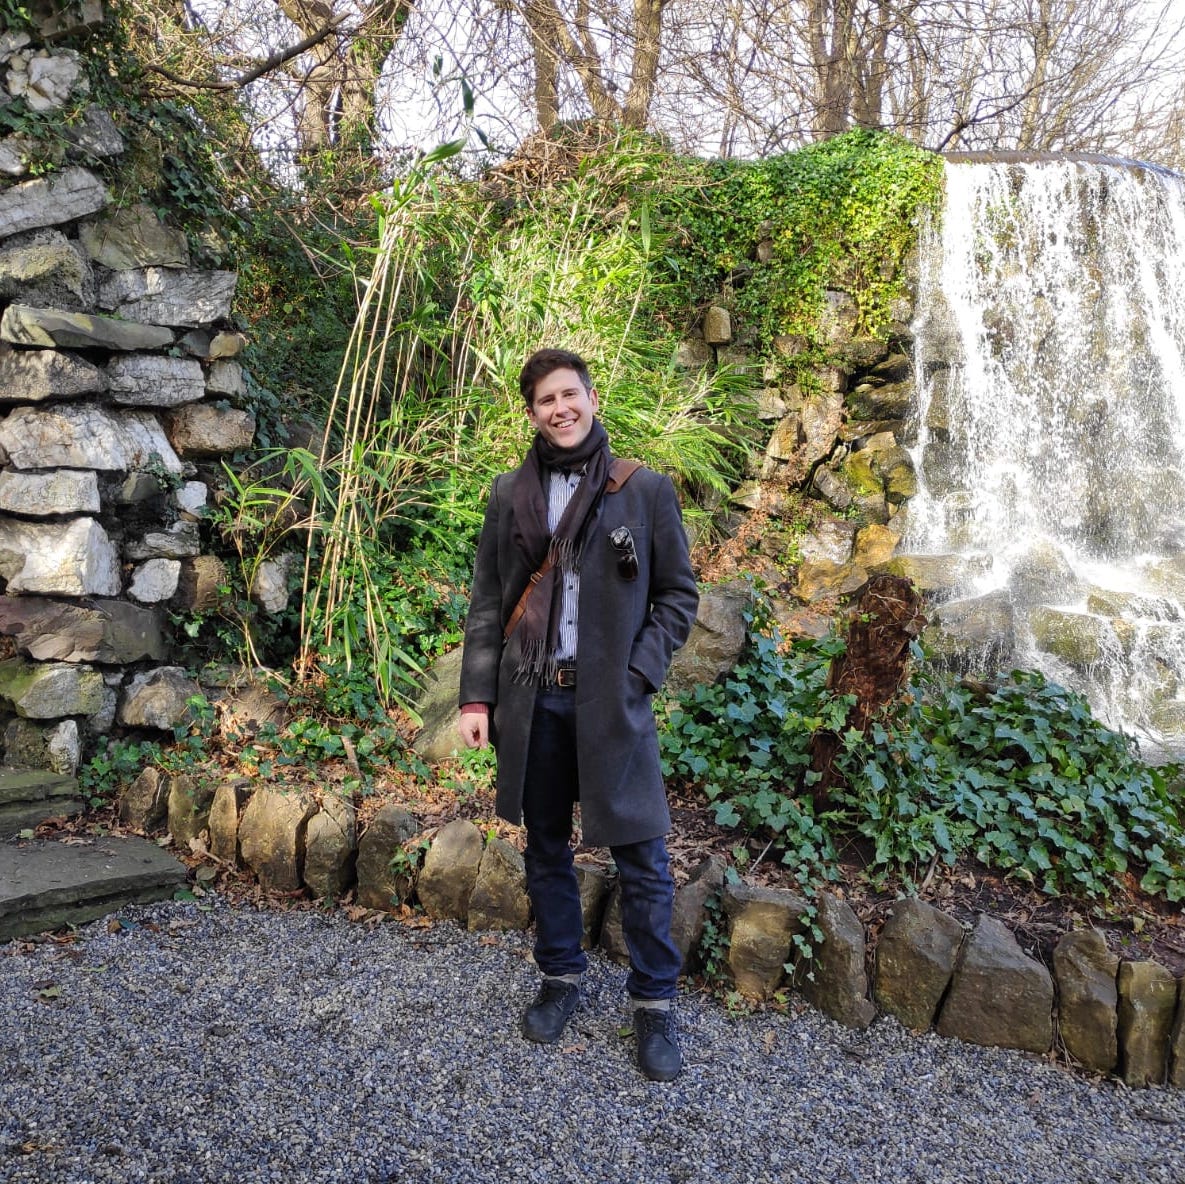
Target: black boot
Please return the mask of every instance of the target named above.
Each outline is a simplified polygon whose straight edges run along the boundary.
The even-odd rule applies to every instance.
[[[523,1035],[530,1040],[541,1043],[554,1043],[558,1041],[564,1029],[579,1004],[579,987],[576,983],[554,978],[545,978],[534,1001],[524,1014],[522,1026]]]
[[[677,1040],[677,1028],[673,1009],[638,1008],[634,1011],[634,1029],[637,1046],[636,1054],[638,1066],[647,1078],[657,1081],[671,1081],[680,1073],[682,1062],[681,1054]]]

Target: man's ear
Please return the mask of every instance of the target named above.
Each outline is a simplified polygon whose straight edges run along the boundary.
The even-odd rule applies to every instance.
[[[596,387],[589,388],[589,399],[594,413],[598,410],[599,404],[599,396]]]

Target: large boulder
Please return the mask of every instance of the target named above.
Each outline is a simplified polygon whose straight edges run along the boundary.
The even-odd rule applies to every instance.
[[[963,929],[958,922],[930,904],[913,898],[896,901],[878,939],[874,978],[874,999],[881,1009],[897,1018],[906,1028],[925,1030],[933,1023],[940,1002],[951,980],[963,935]]]
[[[164,225],[150,206],[135,204],[105,213],[96,219],[83,223],[79,228],[79,238],[83,247],[95,262],[110,270],[127,270],[151,265],[184,269],[189,263],[188,243],[184,232]]]
[[[729,967],[738,990],[744,996],[759,999],[771,998],[786,975],[786,966],[792,959],[794,937],[806,929],[807,903],[789,891],[730,883],[724,887],[723,909],[729,923]]]
[[[239,846],[244,864],[255,873],[263,887],[273,891],[289,893],[298,891],[303,884],[308,822],[316,810],[316,805],[307,795],[263,788],[255,790],[243,811],[239,826]]]
[[[173,340],[173,331],[162,326],[135,323],[101,315],[55,309],[40,309],[26,305],[10,304],[0,318],[0,339],[18,345],[75,349],[97,349],[115,351],[158,350],[169,346]]]
[[[1002,589],[975,598],[944,601],[931,612],[929,624],[922,634],[922,642],[938,659],[954,665],[969,665],[982,669],[1007,668],[1015,647],[1015,614],[1009,593]]]
[[[168,777],[166,785],[168,827],[174,844],[184,850],[208,828],[208,821],[215,788],[208,778],[185,774]]]
[[[39,472],[20,472],[7,469],[0,472],[0,512],[13,513],[31,517],[47,517],[60,515],[97,514],[101,508],[96,472],[89,470],[55,469]]]
[[[190,699],[201,694],[200,686],[182,668],[166,666],[135,674],[124,692],[118,711],[119,722],[131,727],[146,727],[170,731],[188,720],[192,714]]]
[[[574,866],[580,895],[583,926],[582,945],[583,949],[593,949],[599,942],[604,919],[614,877],[603,866],[577,862]]]
[[[93,518],[82,517],[58,521],[34,522],[0,518],[0,576],[7,580],[7,593],[38,593],[69,596],[109,596],[118,594],[121,588],[119,555],[103,526]]]
[[[89,261],[78,247],[58,231],[48,229],[0,245],[0,300],[12,300],[39,307],[56,307],[76,311],[92,307],[94,298],[94,278]]]
[[[1163,1084],[1167,1077],[1169,1065],[1169,1046],[1177,1000],[1177,983],[1172,973],[1163,966],[1153,961],[1122,962],[1118,975],[1118,1028],[1121,1072],[1124,1082],[1132,1088]]]
[[[428,915],[436,919],[450,919],[466,923],[470,897],[474,889],[483,855],[482,834],[474,824],[463,819],[456,819],[438,831],[426,856],[418,880],[417,889],[420,902]]]
[[[102,210],[109,203],[109,193],[102,180],[94,174],[80,167],[68,167],[54,173],[52,177],[32,179],[0,189],[0,240],[24,231],[71,222]]]
[[[951,985],[936,1026],[939,1034],[981,1045],[1046,1052],[1053,1042],[1053,980],[1044,966],[1025,955],[1011,933],[1001,921],[982,913],[961,947]]]
[[[481,857],[476,880],[468,900],[467,925],[470,930],[494,930],[525,929],[530,923],[531,910],[526,888],[526,877],[523,857],[516,847],[504,839],[495,837],[487,844]]]
[[[357,853],[357,828],[355,811],[351,801],[337,794],[327,793],[323,796],[320,810],[309,819],[307,827],[304,872],[304,883],[314,896],[321,899],[335,899],[341,897],[353,883]]]
[[[181,474],[182,465],[155,417],[146,411],[115,411],[90,403],[64,403],[48,408],[18,407],[0,422],[0,446],[7,452],[11,465],[18,469],[44,469],[57,467],[125,472],[160,466],[170,473]]]
[[[239,826],[240,814],[246,795],[244,782],[240,779],[221,781],[215,789],[208,816],[209,850],[212,855],[233,867],[239,865]]]
[[[180,268],[151,266],[111,272],[100,286],[98,298],[99,306],[131,321],[179,327],[195,327],[228,318],[237,278],[236,273],[228,271],[197,271]]]
[[[796,979],[797,988],[810,1003],[843,1025],[852,1028],[866,1028],[876,1016],[876,1008],[868,997],[868,982],[865,966],[866,943],[863,925],[849,905],[828,893],[820,893],[815,921],[824,937],[808,964],[801,964]]]
[[[671,937],[682,955],[682,973],[687,973],[696,967],[707,919],[707,905],[721,893],[727,865],[720,855],[709,855],[693,869],[685,883],[677,887],[674,900],[671,928]]]
[[[105,392],[107,385],[106,373],[101,368],[72,353],[48,349],[19,349],[0,343],[0,404],[15,402],[28,403],[53,399],[72,398]]]
[[[422,721],[422,725],[413,742],[414,751],[425,760],[435,762],[447,759],[455,754],[462,744],[458,730],[458,699],[463,648],[458,647],[439,657],[429,668],[421,681],[421,691],[414,706]]]
[[[1094,929],[1065,933],[1054,950],[1053,963],[1058,995],[1058,1030],[1066,1051],[1087,1069],[1102,1073],[1112,1072],[1118,1062],[1117,1023],[1117,975],[1120,960],[1109,951],[1101,934]]]
[[[250,447],[255,434],[255,418],[250,412],[208,403],[192,403],[170,412],[167,419],[168,434],[173,447],[181,455],[187,457],[215,456]]]
[[[357,885],[356,899],[359,905],[373,909],[390,910],[410,901],[414,888],[413,870],[404,846],[419,833],[419,822],[406,810],[392,803],[380,808],[359,839],[356,865]]]
[[[77,773],[81,758],[81,739],[78,723],[74,718],[62,719],[50,725],[39,724],[27,719],[18,718],[9,721],[4,733],[5,763],[21,768],[42,769],[72,777]]]
[[[129,664],[146,658],[160,661],[166,656],[163,615],[159,610],[143,608],[119,600],[97,599],[76,603],[32,596],[0,596],[0,633],[11,636],[17,649],[40,661],[95,662],[112,665]]]
[[[145,767],[119,797],[118,814],[121,824],[134,831],[149,833],[160,828],[167,821],[170,784],[168,779],[154,766]]]
[[[668,690],[676,693],[688,691],[697,684],[710,684],[734,667],[744,647],[746,632],[744,613],[752,596],[749,584],[744,581],[733,581],[704,589],[700,599],[697,616],[687,643],[676,653],[665,684]]]
[[[115,357],[108,363],[107,370],[110,397],[115,404],[143,407],[172,407],[197,401],[205,396],[205,380],[200,363],[193,359],[161,356],[152,354],[126,354]]]
[[[103,708],[103,674],[89,667],[63,663],[35,663],[16,657],[0,662],[0,699],[20,717],[30,719],[55,719],[67,716],[92,715]]]

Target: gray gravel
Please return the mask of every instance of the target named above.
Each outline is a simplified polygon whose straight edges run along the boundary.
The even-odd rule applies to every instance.
[[[151,1181],[163,1184],[424,1181],[667,1182],[1019,1182],[1185,1181],[1185,1091],[1133,1091],[1080,1079],[1042,1060],[907,1033],[890,1020],[855,1034],[813,1013],[732,1018],[712,999],[692,994],[679,1001],[686,1069],[672,1085],[649,1083],[633,1067],[621,968],[595,957],[570,1042],[546,1049],[521,1040],[516,1022],[537,985],[525,936],[476,936],[445,924],[422,930],[391,923],[370,927],[308,912],[256,912],[216,900],[205,908],[180,903],[125,910],[131,928],[112,934],[99,922],[73,944],[0,944],[0,1181]]]

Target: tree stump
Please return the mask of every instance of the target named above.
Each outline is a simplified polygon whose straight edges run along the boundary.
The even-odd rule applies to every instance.
[[[821,775],[811,790],[817,807],[824,806],[834,788],[845,783],[833,761],[841,746],[843,733],[854,728],[863,733],[875,712],[895,698],[904,679],[909,659],[910,645],[927,623],[921,611],[921,596],[907,578],[880,573],[869,580],[849,612],[846,650],[832,661],[827,687],[836,694],[856,696],[841,731],[820,731],[813,737],[811,770]]]

